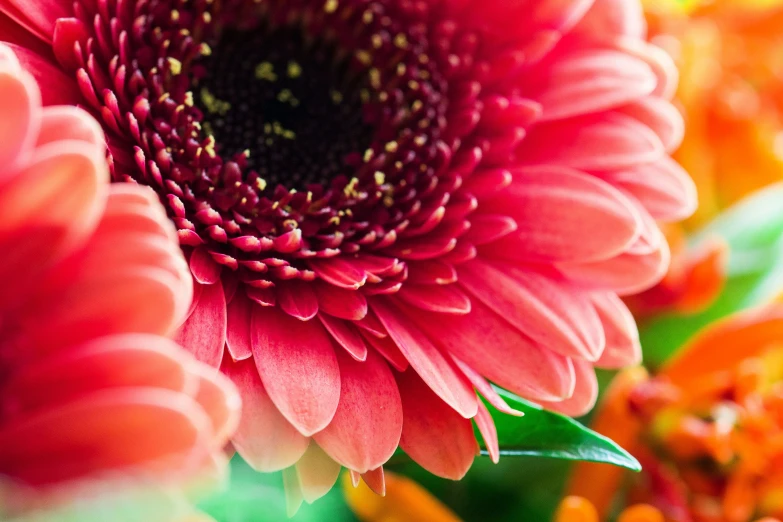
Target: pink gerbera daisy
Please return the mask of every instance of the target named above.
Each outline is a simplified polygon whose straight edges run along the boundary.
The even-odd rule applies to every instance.
[[[3,515],[12,515],[15,509],[41,508],[40,499],[62,497],[63,489],[74,490],[74,482],[131,474],[180,483],[197,471],[214,472],[223,446],[238,422],[239,396],[229,380],[198,361],[167,338],[186,315],[192,294],[190,277],[176,241],[176,235],[154,193],[144,186],[110,185],[102,129],[92,117],[76,107],[41,107],[39,89],[7,46],[0,46],[0,249],[4,253],[0,262],[0,361],[0,482],[33,494],[3,498]]]
[[[239,385],[247,407],[233,446],[258,470],[283,469],[293,505],[319,496],[332,485],[342,464],[381,489],[383,465],[399,445],[422,466],[443,477],[460,478],[478,451],[470,420],[475,420],[494,459],[498,453],[494,424],[476,392],[508,412],[488,381],[567,414],[582,414],[594,404],[597,388],[593,367],[619,367],[638,361],[640,354],[634,322],[618,296],[648,288],[666,272],[669,251],[654,220],[680,219],[695,208],[694,190],[686,174],[667,156],[681,138],[682,120],[669,102],[677,73],[665,53],[644,42],[644,24],[638,0],[139,0],[0,0],[3,11],[33,35],[6,21],[52,99],[68,96],[99,114],[108,132],[114,179],[150,185],[167,205],[196,282],[195,305],[178,338],[202,360],[220,367]]]

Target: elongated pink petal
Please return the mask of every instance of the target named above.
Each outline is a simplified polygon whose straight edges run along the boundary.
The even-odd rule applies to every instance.
[[[32,78],[25,75],[21,75],[10,66],[0,67],[0,114],[3,114],[3,118],[14,123],[13,125],[3,125],[0,129],[0,164],[5,165],[1,172],[3,177],[15,174],[14,165],[18,165],[20,161],[28,161],[30,153],[40,126],[40,120],[34,112],[40,105],[40,95]],[[0,183],[7,180],[0,178]]]
[[[399,371],[405,371],[410,365],[404,354],[400,350],[393,340],[388,337],[378,337],[369,333],[362,332],[363,337],[367,342],[369,346],[373,348],[387,360],[392,367]]]
[[[593,361],[599,358],[605,347],[605,338],[600,319],[586,295],[577,293],[571,287],[529,270],[524,270],[500,263],[489,263],[475,260],[459,267],[460,283],[487,306],[541,345],[564,355],[578,357]]]
[[[449,314],[458,314],[463,315],[470,312],[471,302],[469,298],[458,285],[425,285],[405,284],[396,295],[407,304],[427,311]]]
[[[84,99],[75,80],[70,76],[66,75],[56,64],[24,46],[10,43],[7,44],[14,52],[25,71],[34,77],[41,91],[41,99],[44,106],[59,105],[78,105],[84,103]]]
[[[409,371],[398,375],[397,379],[403,406],[403,427],[400,446],[413,460],[432,473],[441,477],[457,480],[461,479],[470,467],[478,450],[478,445],[474,436],[471,421],[462,417],[433,393],[432,389],[413,372]]]
[[[453,283],[457,281],[457,275],[453,265],[439,261],[420,261],[418,262],[412,262],[408,264],[408,277],[407,282],[415,284],[425,284],[429,285],[436,284],[440,285]]]
[[[378,495],[385,496],[386,490],[384,471],[382,466],[378,468],[362,474],[361,476],[364,481],[371,490]]]
[[[512,409],[505,401],[495,390],[490,383],[468,365],[452,355],[452,358],[460,369],[473,384],[477,392],[481,394],[488,402],[501,412],[514,416],[524,416],[523,412]]]
[[[363,338],[350,322],[338,319],[335,319],[328,315],[319,313],[318,318],[337,344],[343,347],[352,357],[358,361],[364,361],[367,357],[367,346]]]
[[[574,383],[573,368],[569,359],[535,343],[480,302],[475,302],[470,315],[449,320],[446,316],[419,311],[411,317],[416,324],[441,346],[459,358],[488,379],[505,388],[526,398],[555,400],[572,395]]]
[[[340,396],[340,373],[333,345],[328,334],[318,320],[300,321],[275,308],[255,307],[251,323],[251,335],[255,363],[267,393],[286,419],[290,422],[305,436],[309,436],[325,428],[332,419],[337,409]]]
[[[500,458],[498,437],[495,425],[490,413],[483,403],[479,403],[479,411],[474,419],[484,441],[491,459],[494,463],[498,463]]]
[[[359,362],[343,354],[338,355],[342,380],[340,402],[334,417],[327,427],[314,435],[314,439],[329,456],[347,468],[363,473],[381,466],[392,456],[398,445],[403,423],[403,413],[398,389],[391,371],[380,356],[370,351],[365,362]]]
[[[297,461],[295,469],[304,500],[308,503],[314,502],[328,493],[339,477],[341,466],[331,458],[315,443],[311,443],[302,457]]]
[[[333,316],[343,319],[357,321],[363,319],[367,313],[367,304],[365,296],[361,292],[336,287],[316,281],[313,285],[317,298],[319,310]]]
[[[201,361],[215,368],[220,366],[223,356],[226,339],[227,311],[224,294],[221,282],[211,285],[201,285],[198,301],[192,313],[176,333],[175,340],[192,353]]]
[[[651,94],[655,88],[657,79],[648,65],[643,61],[618,51],[589,49],[572,53],[559,59],[541,72],[545,79],[542,84],[535,86],[541,91],[532,95],[543,107],[542,120],[547,121],[563,119],[603,111],[620,106]]]
[[[318,311],[318,300],[312,286],[307,283],[298,281],[287,281],[277,286],[277,299],[279,307],[290,315],[302,321],[308,321],[314,318]]]
[[[340,288],[355,290],[364,285],[367,279],[366,273],[355,264],[345,260],[337,259],[326,259],[324,260],[312,260],[307,262],[310,268],[325,281]]]
[[[67,0],[42,0],[34,4],[21,0],[0,0],[0,9],[46,41],[51,43],[55,21],[59,18],[71,16],[73,12],[71,2]]]
[[[221,447],[228,443],[230,436],[236,431],[240,419],[241,399],[237,390],[227,376],[215,369],[201,364],[193,364],[190,368],[190,373],[198,378],[197,387],[197,392],[194,398],[200,404],[211,420],[213,438],[215,446]]]
[[[464,376],[460,375],[454,367],[434,345],[431,340],[409,321],[400,310],[385,299],[374,298],[370,303],[371,309],[376,313],[391,337],[415,370],[440,398],[466,418],[471,418],[476,414],[477,402],[475,394]]]
[[[199,284],[208,285],[214,284],[220,280],[222,267],[214,261],[210,255],[204,247],[198,247],[192,251],[190,258],[190,268],[194,278]]]
[[[601,357],[596,362],[596,366],[602,368],[619,368],[639,364],[642,359],[642,351],[635,320],[626,306],[615,294],[607,293],[594,293],[590,297],[601,320],[606,335],[607,345]]]
[[[264,388],[254,364],[249,361],[235,362],[225,361],[221,370],[228,375],[238,388],[243,402],[242,413],[238,428],[232,439],[233,445],[241,456],[256,470],[265,472],[276,471],[292,466],[303,456],[310,442],[308,438],[300,434],[294,426],[286,420],[269,397]]]
[[[504,213],[514,218],[518,225],[517,231],[484,248],[502,254],[508,249],[511,259],[527,259],[533,261],[583,261],[605,259],[621,253],[637,239],[640,232],[641,220],[637,211],[624,195],[607,183],[586,174],[568,169],[547,166],[518,169],[513,172],[514,181],[505,191],[485,204],[494,213]]]
[[[598,394],[598,385],[594,370],[591,364],[585,361],[575,360],[573,361],[576,374],[576,386],[572,396],[559,402],[540,402],[545,408],[570,416],[577,417],[586,414],[595,404]]]
[[[255,305],[243,292],[239,292],[234,296],[229,305],[227,311],[227,319],[226,348],[234,361],[244,360],[252,357],[251,324],[252,310]]]
[[[617,110],[630,116],[647,125],[658,135],[667,153],[673,152],[680,144],[684,136],[685,128],[683,117],[679,111],[666,99],[654,96],[641,98],[634,103]]]

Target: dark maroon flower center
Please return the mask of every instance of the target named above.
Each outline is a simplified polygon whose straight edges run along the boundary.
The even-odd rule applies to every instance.
[[[205,73],[194,84],[196,103],[203,113],[202,129],[215,138],[221,157],[229,160],[237,154],[246,153],[248,169],[255,171],[270,185],[282,185],[289,189],[306,190],[310,184],[328,184],[339,175],[353,177],[364,153],[371,144],[373,128],[364,116],[363,101],[371,99],[365,72],[352,70],[350,61],[335,44],[305,34],[297,27],[272,28],[262,25],[251,31],[225,31],[210,55],[200,61]]]

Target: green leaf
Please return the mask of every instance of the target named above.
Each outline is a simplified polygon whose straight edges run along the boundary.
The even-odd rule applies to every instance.
[[[699,330],[718,319],[742,310],[768,302],[783,292],[783,264],[779,262],[783,255],[783,214],[780,210],[783,199],[783,184],[777,183],[751,195],[727,210],[693,236],[691,243],[696,244],[710,237],[719,237],[727,242],[729,249],[726,284],[716,301],[704,311],[696,314],[664,314],[640,326],[640,335],[647,365],[653,367],[659,366]]]
[[[636,471],[642,470],[639,462],[625,450],[611,440],[589,429],[574,419],[548,411],[505,390],[495,387],[498,392],[512,408],[524,413],[524,417],[516,417],[502,413],[488,405],[497,428],[501,454],[512,456],[531,456],[570,460],[606,463]]]

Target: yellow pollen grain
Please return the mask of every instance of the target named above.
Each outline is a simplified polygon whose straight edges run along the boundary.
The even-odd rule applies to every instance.
[[[251,154],[249,149],[245,149],[242,153],[246,158],[249,158]]]
[[[200,48],[200,52],[202,56],[210,56],[212,53],[211,47],[206,43],[201,43]]]
[[[406,35],[402,33],[400,33],[395,36],[394,41],[394,45],[399,48],[402,49],[406,49],[408,45],[408,43]]]
[[[173,75],[178,75],[181,73],[182,69],[182,63],[178,60],[174,58],[170,57],[168,59],[170,69]]]
[[[411,106],[411,108],[413,112],[417,112],[422,109],[423,105],[423,101],[416,99]]]
[[[380,71],[376,68],[372,68],[369,72],[370,82],[371,86],[376,89],[379,89],[381,85],[381,76]]]
[[[234,183],[234,185],[237,189],[238,188],[242,186],[242,182],[238,181]]]
[[[333,13],[338,9],[339,5],[339,4],[338,0],[327,0],[327,1],[324,7],[324,11],[327,13]]]
[[[158,99],[158,103],[161,103],[166,100],[170,97],[170,95],[167,91],[167,93],[163,93]]]
[[[342,93],[338,91],[334,90],[330,91],[331,98],[334,104],[338,105],[343,102],[344,98]]]
[[[403,63],[399,63],[397,67],[396,72],[398,76],[404,76],[407,70],[407,66]]]
[[[383,198],[383,204],[387,207],[392,207],[394,203],[394,201],[391,197],[387,196]]]
[[[211,14],[208,12],[204,12],[202,17],[204,22],[208,24],[211,23],[212,19]]]
[[[362,19],[365,24],[369,24],[373,22],[374,16],[373,12],[369,10],[368,10],[363,13]]]
[[[396,161],[394,164],[395,168],[398,170],[402,170],[404,166],[402,162],[400,161]]]
[[[210,114],[217,114],[224,115],[232,108],[230,103],[219,99],[210,92],[206,87],[202,87],[200,94],[201,102]]]
[[[271,62],[265,61],[260,63],[259,63],[255,69],[255,78],[259,80],[264,80],[268,81],[273,82],[277,81],[278,77],[274,70],[274,66]]]
[[[377,185],[383,185],[385,182],[385,175],[384,173],[380,171],[376,171],[374,174],[374,179]]]
[[[189,107],[192,107],[194,103],[193,93],[190,91],[185,92],[185,97],[184,104]]]
[[[420,84],[416,81],[414,80],[410,80],[408,83],[408,87],[412,90],[416,91],[417,90],[420,88]]]
[[[368,148],[365,152],[363,156],[363,161],[366,163],[372,160],[374,156],[374,150]]]
[[[247,204],[248,201],[246,197],[243,197],[241,200],[241,204],[243,205]]]
[[[355,53],[355,55],[358,61],[364,65],[368,65],[372,62],[372,58],[369,52],[368,52],[364,50],[360,50]]]
[[[388,92],[384,91],[380,93],[379,93],[378,97],[379,101],[384,102],[385,102],[388,100],[389,96]]]
[[[356,196],[358,195],[355,190],[359,182],[358,178],[353,177],[345,187],[343,192],[347,197],[352,196]]]
[[[175,9],[176,10],[172,10],[171,15],[171,20],[174,22],[178,21],[180,17],[180,13]]]
[[[266,189],[267,185],[267,183],[265,179],[261,178],[257,178],[255,183],[256,187],[259,191],[262,191]]]
[[[424,146],[427,142],[427,137],[423,135],[420,135],[415,138],[414,139],[414,143],[419,146]]]
[[[397,151],[399,147],[398,143],[395,141],[389,141],[385,146],[385,148],[386,152],[393,153]]]
[[[373,34],[371,38],[371,41],[374,48],[379,49],[381,48],[383,44],[383,40],[381,36],[378,34]]]
[[[286,129],[284,129],[282,134],[283,138],[290,140],[295,140],[296,138],[296,133],[290,130]]]
[[[300,65],[295,61],[288,61],[287,72],[288,77],[293,78],[299,78],[302,73],[302,69]]]

